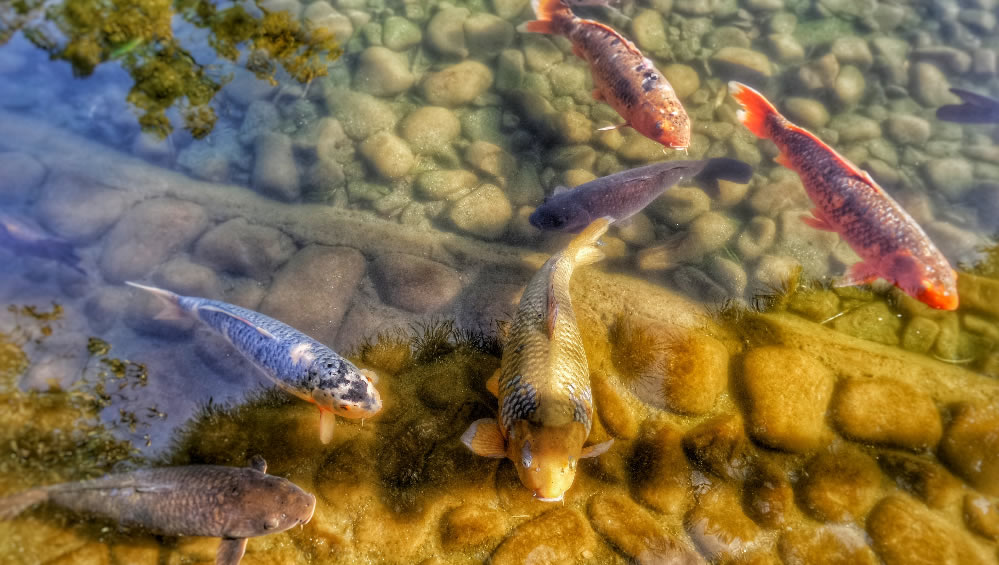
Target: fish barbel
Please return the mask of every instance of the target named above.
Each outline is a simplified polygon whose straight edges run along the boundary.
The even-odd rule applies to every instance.
[[[613,224],[622,221],[641,211],[668,188],[686,179],[698,178],[705,181],[723,179],[746,184],[752,177],[752,169],[748,164],[730,158],[715,158],[704,160],[680,160],[661,162],[608,175],[588,182],[571,189],[559,187],[531,214],[529,221],[536,228],[547,231],[578,232],[598,218],[607,217]]]
[[[335,423],[335,415],[355,419],[372,417],[382,409],[382,403],[371,373],[358,368],[326,346],[286,324],[257,312],[224,302],[195,297],[182,296],[169,291],[132,282],[125,283],[151,293],[162,301],[164,306],[156,319],[179,319],[191,315],[219,333],[282,389],[318,407],[320,412],[320,440],[326,444],[332,439]]]
[[[593,93],[594,99],[605,101],[626,120],[626,124],[645,136],[673,149],[686,149],[690,139],[690,125],[688,115],[672,87],[651,61],[642,54],[636,46],[608,26],[592,20],[578,18],[562,0],[531,0],[537,20],[526,22],[523,29],[530,32],[563,35],[572,42],[574,53],[589,63],[595,86]]]
[[[317,499],[286,479],[266,474],[266,461],[256,455],[247,468],[206,465],[155,468],[110,475],[98,479],[40,487],[0,499],[0,520],[10,520],[34,505],[48,503],[86,515],[110,519],[123,526],[138,528],[150,533],[178,536],[202,536],[223,538],[216,556],[216,565],[236,565],[245,553],[247,538],[282,532],[311,520]]]
[[[776,162],[798,173],[810,198],[815,205],[810,216],[803,216],[802,221],[814,228],[838,233],[861,258],[838,284],[846,286],[869,283],[880,277],[889,281],[907,294],[934,308],[954,311],[959,305],[956,275],[947,260],[912,217],[874,181],[872,177],[809,132],[787,120],[760,93],[745,85],[733,81],[729,83],[729,91],[742,107],[738,115],[746,127],[758,137],[772,139],[781,151]]]
[[[607,230],[609,223],[605,217],[592,223],[563,250],[550,258],[527,284],[503,351],[500,369],[488,386],[499,398],[499,420],[488,418],[474,421],[462,437],[462,442],[478,455],[498,458],[506,457],[512,460],[522,482],[541,501],[559,501],[572,484],[579,458],[598,456],[610,447],[611,441],[583,448],[592,424],[592,397],[587,363],[569,294],[569,282],[575,267],[593,263],[603,259],[603,253],[596,248],[597,241]]]

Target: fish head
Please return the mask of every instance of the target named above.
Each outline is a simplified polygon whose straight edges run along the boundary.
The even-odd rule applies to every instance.
[[[582,424],[574,421],[561,426],[541,426],[523,420],[516,422],[509,438],[507,455],[513,461],[522,484],[534,493],[534,497],[540,501],[553,502],[562,500],[566,491],[572,486],[586,435],[586,430]]]
[[[911,294],[920,301],[934,308],[944,310],[956,310],[959,305],[959,298],[955,282],[926,278],[921,279],[918,288]],[[956,282],[956,276],[953,277]]]
[[[528,219],[531,225],[543,231],[578,232],[587,226],[591,220],[591,215],[587,209],[573,198],[571,190],[551,197],[535,209]]]
[[[284,478],[267,475],[254,471],[256,475],[248,477],[240,486],[228,492],[238,497],[238,501],[225,507],[231,508],[224,531],[224,538],[242,538],[258,536],[281,532],[310,521],[313,515],[316,504],[316,498]]]
[[[670,108],[661,108],[657,114],[651,115],[640,123],[633,124],[636,130],[653,140],[658,142],[669,148],[676,149],[686,149],[690,143],[690,133],[689,120],[686,114],[682,109]]]
[[[902,291],[933,308],[945,310],[956,310],[959,304],[957,285],[957,275],[943,259],[937,263],[920,261],[908,253],[897,253],[887,259],[885,267],[887,273],[891,273],[896,284]]]
[[[382,410],[382,401],[375,385],[378,376],[372,371],[358,368],[349,362],[344,361],[338,366],[330,367],[316,388],[312,392],[312,397],[321,410],[329,410],[338,416],[354,419],[370,418]]]

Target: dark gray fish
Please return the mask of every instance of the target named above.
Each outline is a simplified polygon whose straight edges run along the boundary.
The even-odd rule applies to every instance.
[[[288,392],[317,406],[320,412],[319,428],[321,441],[328,444],[334,432],[336,415],[357,419],[373,416],[381,410],[382,404],[379,394],[374,385],[375,377],[373,373],[360,369],[328,347],[286,324],[257,312],[224,302],[197,297],[182,296],[166,290],[127,281],[128,285],[147,291],[162,300],[163,308],[156,319],[196,318],[225,337],[246,357],[277,385]]]
[[[936,110],[937,119],[960,123],[999,123],[999,100],[958,88],[951,88],[950,91],[960,97],[965,103],[959,104],[942,106]]]
[[[0,245],[21,253],[58,261],[83,274],[87,274],[79,266],[80,259],[71,243],[65,240],[49,235],[39,226],[26,218],[0,213]]]
[[[705,160],[681,160],[662,162],[624,171],[596,179],[571,189],[558,189],[531,214],[529,221],[536,228],[547,231],[578,232],[598,218],[607,217],[614,223],[630,217],[643,209],[668,188],[683,180],[697,178],[705,183],[720,179],[743,183],[749,181],[752,176],[752,169],[747,163],[725,157]]]
[[[155,468],[110,475],[94,480],[59,484],[32,489],[0,500],[0,520],[10,520],[34,505],[48,503],[79,513],[113,520],[123,526],[138,528],[151,533],[176,536],[223,537],[217,553],[216,565],[236,565],[245,553],[247,538],[282,532],[311,520],[317,499],[286,479],[266,474],[266,463],[262,457],[255,456],[247,468],[201,465]]]

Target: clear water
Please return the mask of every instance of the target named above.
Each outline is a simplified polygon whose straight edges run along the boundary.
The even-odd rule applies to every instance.
[[[999,225],[999,155],[994,124],[953,124],[935,119],[936,106],[956,101],[947,86],[997,95],[995,7],[991,2],[626,2],[607,9],[579,6],[637,43],[675,85],[691,117],[693,138],[687,155],[664,149],[630,130],[596,131],[621,120],[607,105],[591,98],[592,78],[565,39],[516,32],[530,5],[502,2],[20,2],[0,4],[0,212],[35,221],[48,233],[73,242],[84,274],[51,260],[0,247],[4,399],[3,493],[148,464],[239,464],[262,452],[273,471],[321,494],[316,517],[307,529],[252,540],[246,560],[420,562],[511,560],[517,539],[540,560],[606,562],[671,556],[670,543],[724,561],[899,560],[876,518],[890,523],[892,507],[874,505],[906,491],[916,496],[900,513],[956,540],[946,551],[959,562],[996,559],[995,534],[968,517],[968,505],[989,505],[997,529],[999,464],[992,453],[969,475],[964,460],[937,446],[852,439],[834,408],[825,442],[801,450],[768,443],[757,429],[759,396],[742,383],[749,353],[763,346],[781,345],[818,359],[832,374],[834,407],[857,379],[897,379],[930,400],[946,443],[990,445],[987,429],[956,438],[969,405],[999,424],[995,233]],[[580,272],[574,294],[592,369],[614,394],[596,395],[601,424],[591,438],[616,437],[620,448],[581,472],[563,515],[544,515],[582,535],[579,553],[523,533],[551,506],[529,500],[509,465],[474,457],[456,439],[474,418],[490,416],[496,401],[481,386],[497,364],[496,322],[509,321],[523,286],[545,257],[565,246],[568,236],[540,234],[526,217],[556,186],[572,184],[663,159],[740,158],[755,166],[750,185],[676,186],[628,224],[610,229],[600,265]],[[808,228],[798,218],[812,208],[795,174],[773,162],[774,147],[746,132],[724,87],[735,78],[759,87],[785,112],[863,168],[907,208],[961,274],[962,306],[956,313],[934,312],[890,288],[830,288],[856,257],[837,235]],[[294,399],[262,393],[268,382],[221,339],[189,324],[154,321],[155,305],[121,285],[133,279],[270,313],[382,374],[384,414],[363,424],[341,420],[333,446],[322,447],[316,437],[316,410]],[[48,509],[0,526],[13,562],[195,562],[211,559],[215,545],[118,534]],[[628,317],[648,321],[652,331],[711,337],[723,346],[727,365],[718,391],[696,410],[675,399],[649,401],[631,373],[642,373],[648,348],[642,340],[628,340]],[[749,457],[748,472],[727,474],[688,449],[678,479],[679,507],[663,507],[640,484],[664,425],[695,438],[692,430],[733,414]],[[881,464],[859,515],[829,517],[805,479],[830,448],[834,461],[856,451]],[[610,496],[624,497],[649,515],[657,543],[643,545],[607,532]],[[751,512],[764,469],[776,468],[794,488],[787,520],[778,524]],[[950,478],[958,476],[941,503],[885,461],[901,447]],[[668,374],[710,373],[700,346],[666,345]],[[714,510],[740,499],[745,523],[720,523],[720,541],[706,541]]]

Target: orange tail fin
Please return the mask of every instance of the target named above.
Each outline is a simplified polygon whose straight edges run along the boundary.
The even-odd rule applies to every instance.
[[[537,18],[536,20],[527,22],[523,24],[518,29],[536,33],[541,33],[554,34],[558,33],[554,27],[552,22],[558,18],[571,17],[573,15],[569,7],[561,0],[532,0],[531,4]]]
[[[746,127],[759,138],[772,138],[767,125],[768,117],[774,115],[780,116],[780,114],[772,104],[760,93],[747,85],[731,80],[728,85],[730,93],[743,108],[736,114]]]

